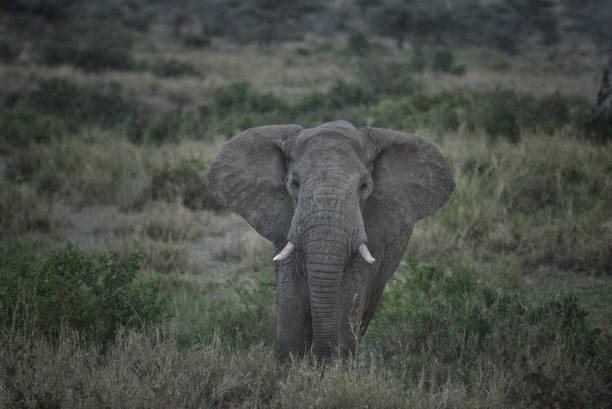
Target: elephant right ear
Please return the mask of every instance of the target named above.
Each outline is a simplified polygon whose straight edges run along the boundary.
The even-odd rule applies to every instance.
[[[369,241],[385,242],[401,233],[410,232],[417,221],[437,211],[449,198],[455,187],[455,183],[446,160],[434,145],[421,138],[401,132],[371,127],[363,129],[372,143],[371,160],[373,164],[373,176],[374,188],[364,207],[364,221]]]
[[[236,135],[225,144],[207,171],[208,189],[217,201],[239,214],[260,234],[273,242],[285,242],[293,215],[293,206],[285,186],[286,172],[286,158],[281,146],[303,128],[298,125],[275,125],[252,128]]]

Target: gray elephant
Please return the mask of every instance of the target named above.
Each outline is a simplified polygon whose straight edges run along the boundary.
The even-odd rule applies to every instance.
[[[358,129],[346,121],[335,121],[308,130],[296,125],[277,125],[252,128],[237,135],[226,143],[207,172],[209,189],[218,201],[239,214],[258,232],[273,243],[275,252],[277,323],[277,357],[282,361],[290,355],[301,355],[312,347],[315,356],[322,358],[354,354],[356,335],[364,333],[377,307],[382,291],[401,260],[415,223],[438,210],[449,198],[455,186],[448,164],[436,147],[423,139],[396,131],[367,127]]]

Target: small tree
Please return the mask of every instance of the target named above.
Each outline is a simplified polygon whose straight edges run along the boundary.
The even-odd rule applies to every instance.
[[[442,0],[376,0],[372,1],[364,0],[356,0],[361,11],[369,25],[371,30],[394,39],[398,48],[402,49],[406,40],[413,40],[419,37],[431,37],[435,40],[439,40],[451,18],[451,7],[449,2]]]
[[[604,70],[601,84],[600,89],[597,96],[597,104],[598,108],[605,109],[609,110],[610,114],[612,114],[612,54],[610,54],[607,66]]]
[[[265,44],[269,44],[275,40],[287,37],[289,33],[295,33],[300,26],[302,19],[307,16],[323,10],[325,6],[324,0],[247,0],[239,2],[229,2],[227,14],[233,30],[242,31],[245,38],[254,39]]]

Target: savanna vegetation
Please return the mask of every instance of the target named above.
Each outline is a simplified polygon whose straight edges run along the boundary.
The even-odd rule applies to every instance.
[[[606,408],[612,400],[612,115],[595,107],[595,97],[611,40],[605,1],[425,1],[272,2],[255,0],[239,2],[79,1],[9,1],[0,8],[0,408],[164,408],[168,407],[399,408],[477,407]],[[204,172],[224,142],[240,130],[267,123],[298,123],[306,127],[334,119],[406,131],[432,140],[449,160],[458,187],[445,207],[416,227],[403,261],[384,293],[380,306],[353,359],[322,364],[310,357],[280,365],[274,360],[275,288],[271,246],[238,217],[223,210],[207,192]]]

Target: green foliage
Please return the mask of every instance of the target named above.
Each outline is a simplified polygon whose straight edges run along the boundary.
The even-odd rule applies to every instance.
[[[347,47],[348,51],[356,55],[365,55],[370,51],[371,47],[370,43],[366,35],[362,31],[358,31],[350,34],[347,41]]]
[[[226,115],[230,112],[247,112],[264,113],[274,111],[280,111],[288,109],[286,103],[279,98],[269,93],[262,93],[254,89],[250,83],[246,82],[238,82],[225,87],[219,88],[213,93],[213,100],[216,111],[222,115]]]
[[[579,131],[584,138],[595,143],[605,144],[612,141],[612,111],[598,108],[589,105],[586,103],[576,109],[573,114],[573,118]]]
[[[377,97],[373,94],[365,90],[362,86],[357,83],[348,83],[342,80],[338,80],[328,91],[325,99],[326,101],[326,106],[331,109],[339,109],[348,106],[355,106],[369,104],[376,101]]]
[[[392,38],[396,41],[398,48],[402,48],[406,40],[413,40],[418,37],[426,38],[450,23],[451,12],[449,3],[440,1],[400,0],[386,0],[372,1],[358,0],[357,2],[361,9],[371,30]]]
[[[224,27],[218,27],[218,30],[238,40],[246,42],[258,42],[262,44],[269,44],[275,41],[293,39],[301,34],[301,21],[326,8],[326,3],[321,0],[307,1],[301,0],[297,1],[277,0],[272,4],[267,0],[249,0],[237,3],[217,2],[219,9],[216,18],[218,20],[217,24],[222,23]]]
[[[521,127],[520,118],[522,110],[524,107],[523,102],[519,96],[512,90],[501,90],[486,94],[483,98],[483,103],[479,105],[479,119],[483,128],[492,140],[502,137],[511,142],[515,143],[519,141],[521,137]]]
[[[175,143],[179,141],[179,132],[182,121],[182,117],[173,113],[167,112],[157,116],[147,124],[143,134],[145,141],[151,143],[158,145],[170,142]]]
[[[35,334],[56,338],[65,330],[75,330],[88,339],[103,344],[110,343],[121,328],[136,328],[147,327],[160,322],[167,314],[164,300],[160,296],[160,280],[137,279],[141,255],[135,254],[121,258],[115,253],[86,254],[70,246],[61,250],[53,250],[43,257],[33,254],[27,246],[19,243],[10,243],[0,246],[0,323],[4,332],[20,333],[28,337]]]
[[[561,352],[563,359],[577,366],[587,363],[596,364],[605,356],[605,339],[600,330],[590,325],[586,312],[573,295],[554,295],[528,300],[524,294],[515,291],[491,287],[477,280],[473,270],[456,267],[448,271],[436,265],[420,265],[414,260],[410,260],[408,274],[396,276],[383,296],[378,311],[366,335],[366,343],[376,345],[382,355],[405,376],[415,379],[423,368],[432,367],[434,362],[438,365],[436,377],[440,379],[460,377],[469,383],[475,367],[484,361],[493,361],[500,365],[510,365],[527,355],[538,356]],[[605,370],[605,363],[599,370]]]
[[[443,48],[436,50],[432,56],[432,64],[431,64],[433,72],[439,72],[450,73],[460,75],[465,72],[465,67],[455,65],[455,58],[453,53],[450,49],[446,48]]]
[[[173,202],[179,201],[186,207],[192,209],[205,209],[218,210],[222,208],[214,199],[207,188],[205,173],[208,164],[198,159],[191,159],[189,160],[182,160],[173,165],[167,165],[163,168],[154,170],[151,182],[150,193],[152,199]]]
[[[2,133],[0,133],[0,146],[5,145],[16,147],[26,147],[33,143],[45,143],[62,135],[63,128],[61,122],[55,118],[48,116],[41,116],[27,110],[11,109],[0,111],[0,129],[2,129]]]
[[[427,65],[427,64],[422,47],[415,47],[411,55],[409,62],[409,67],[412,71],[420,73],[424,71]]]
[[[432,57],[432,67],[433,71],[438,72],[450,72],[453,67],[454,63],[454,55],[451,50],[446,48],[442,48],[435,51]]]
[[[43,46],[41,50],[41,56],[43,63],[51,66],[64,65],[72,65],[87,72],[98,72],[106,70],[132,70],[138,68],[129,53],[128,49],[116,47],[109,47],[103,44],[93,42],[86,44],[56,43],[49,43]]]
[[[569,17],[571,30],[581,35],[588,36],[597,47],[603,51],[610,51],[612,44],[612,29],[609,22],[612,18],[612,11],[607,0],[592,0],[586,3],[578,0],[562,0],[566,16]]]
[[[5,63],[11,63],[15,61],[19,55],[21,51],[21,47],[14,43],[4,40],[0,40],[0,62]]]
[[[569,125],[591,140],[605,143],[607,136],[607,128],[606,116],[598,116],[594,108],[575,98],[562,96],[557,93],[538,98],[532,96],[519,94],[509,89],[500,89],[484,92],[471,92],[459,89],[443,91],[435,95],[417,92],[398,98],[386,98],[370,108],[370,114],[373,118],[376,126],[413,131],[420,126],[444,130],[456,130],[463,124],[469,129],[481,129],[488,135],[490,143],[503,139],[515,143],[519,142],[523,134],[540,132],[551,135]]]
[[[128,102],[121,94],[119,85],[115,83],[93,87],[77,85],[65,79],[57,78],[39,80],[38,88],[30,95],[29,104],[32,108],[44,114],[53,115],[62,119],[68,124],[74,127],[78,127],[83,123],[90,123],[102,125],[114,125],[125,120],[133,113],[136,108],[133,103]]]
[[[419,91],[422,85],[413,78],[413,72],[419,70],[411,62],[397,61],[393,60],[389,61],[374,59],[369,59],[360,62],[358,66],[358,72],[360,81],[367,90],[374,95],[390,95],[394,96],[403,95],[409,95]]]
[[[183,44],[188,47],[196,49],[201,49],[207,47],[211,45],[211,41],[209,37],[205,36],[188,36],[183,39]]]
[[[158,61],[151,66],[151,71],[156,75],[163,78],[179,77],[184,76],[199,76],[200,74],[198,70],[191,64],[187,62],[183,62],[173,58],[171,59],[165,59]]]
[[[180,329],[177,335],[177,339],[181,344],[186,345],[197,343],[211,343],[216,336],[226,345],[236,348],[244,349],[263,341],[271,345],[275,342],[275,274],[270,268],[256,272],[254,279],[241,282],[232,282],[219,286],[214,286],[189,309],[197,311],[197,322],[191,323]],[[186,302],[193,303],[192,288],[187,288],[179,289],[178,302]],[[220,297],[213,294],[223,291],[224,296]]]
[[[31,186],[0,181],[0,237],[7,237],[21,235],[36,232],[48,233],[57,225],[55,217],[50,213],[50,204],[37,196],[36,192]],[[7,175],[7,178],[11,179],[12,175]]]

